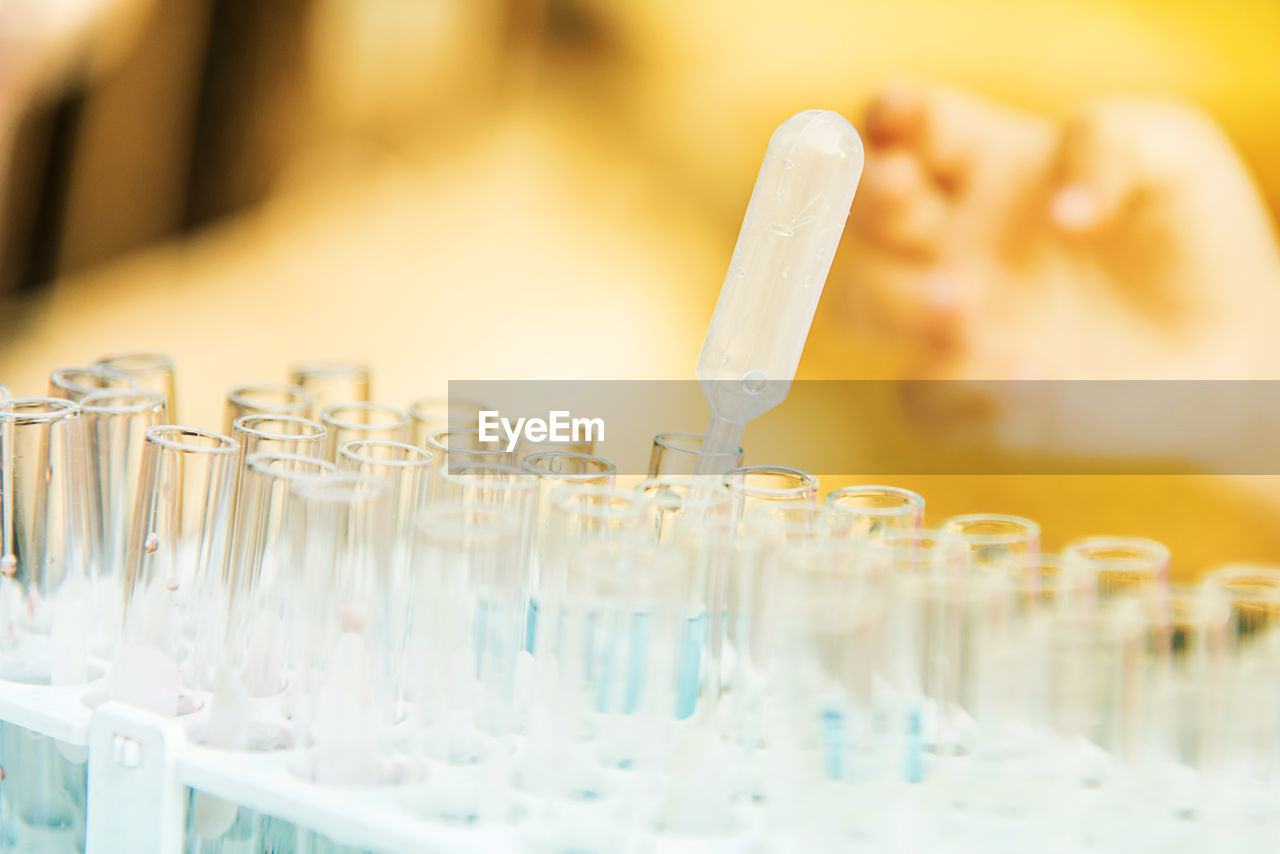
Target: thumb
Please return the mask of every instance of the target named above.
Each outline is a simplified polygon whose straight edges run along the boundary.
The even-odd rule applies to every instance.
[[[1171,189],[1198,173],[1206,164],[1220,161],[1226,139],[1206,115],[1183,103],[1161,99],[1115,98],[1097,101],[1065,126],[1056,166],[1055,183],[1050,195],[1048,215],[1052,223],[1065,232],[1093,233],[1109,224],[1143,191]]]
[[[1069,234],[1087,235],[1100,231],[1117,218],[1143,184],[1142,174],[1117,126],[1095,114],[1069,122],[1063,135],[1048,200],[1048,217],[1054,228]]]

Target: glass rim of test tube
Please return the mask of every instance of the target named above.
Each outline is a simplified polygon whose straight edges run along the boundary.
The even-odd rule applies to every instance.
[[[925,502],[922,496],[915,492],[904,488],[877,484],[857,484],[834,490],[826,496],[823,502],[834,510],[851,512],[864,516],[873,516],[889,518],[912,515],[914,513],[924,514]],[[896,503],[879,505],[872,503],[847,506],[840,499],[854,495],[865,495],[870,498],[878,495],[891,496],[900,500]]]
[[[51,423],[78,412],[82,409],[78,403],[61,398],[43,397],[11,397],[0,399],[0,421],[7,421],[24,424]]]
[[[589,454],[567,451],[542,451],[525,456],[520,462],[519,470],[527,474],[542,477],[551,477],[568,481],[579,480],[592,480],[616,474],[616,465],[607,459]],[[530,460],[555,460],[566,458],[598,466],[598,470],[590,472],[567,472],[539,469],[530,464]]]
[[[251,412],[237,417],[233,422],[233,430],[238,430],[262,439],[289,441],[321,439],[327,435],[327,430],[323,424],[306,417],[284,413],[262,412]],[[296,424],[313,430],[308,433],[287,433],[264,430],[253,425],[258,423],[274,421]]]
[[[299,363],[292,365],[289,373],[294,376],[320,376],[327,377],[350,376],[367,376],[371,371],[370,366],[365,363],[353,361],[322,361],[318,360]]]
[[[239,447],[239,442],[233,438],[212,430],[182,425],[159,425],[146,430],[146,438],[166,448],[183,452],[197,452],[215,454],[235,454]],[[200,440],[195,442],[184,442],[179,439],[171,438],[176,436]]]
[[[409,426],[411,418],[403,410],[386,404],[364,401],[354,401],[331,404],[323,409],[320,421],[344,429],[362,430],[377,429],[392,429]],[[388,419],[376,421],[352,421],[334,416],[338,413],[346,410],[355,410],[392,416]]]
[[[1038,542],[1041,535],[1041,528],[1038,523],[1025,517],[1009,514],[972,513],[948,517],[938,524],[936,532],[939,536],[953,537],[971,546],[1006,546],[1033,541]],[[976,531],[958,530],[958,527],[969,525],[1008,526],[1006,531]]]
[[[478,411],[486,409],[487,405],[471,399],[448,397],[421,397],[411,401],[408,409],[410,416],[421,420],[443,422],[448,422],[452,411],[456,409],[462,411],[474,408]],[[473,422],[468,424],[457,426],[473,426]],[[432,408],[437,411],[431,412]]]
[[[1163,543],[1150,538],[1107,535],[1085,537],[1068,542],[1060,551],[1060,557],[1065,562],[1089,562],[1111,570],[1143,567],[1162,566],[1167,567],[1171,557],[1170,549]]]
[[[645,507],[654,505],[653,499],[638,493],[634,490],[626,490],[608,486],[566,485],[552,489],[549,498],[551,506],[561,512],[595,517],[601,519],[625,519],[633,517],[641,518]],[[597,499],[593,502],[588,502],[583,499]]]
[[[302,478],[335,473],[339,471],[334,463],[319,457],[302,454],[274,451],[257,451],[249,454],[245,460],[246,467],[256,473],[275,477]],[[320,468],[319,472],[303,472],[286,466],[286,464],[303,463]]]
[[[432,465],[436,458],[431,452],[412,444],[382,439],[353,439],[340,444],[337,453],[338,457],[357,463],[366,463],[401,468],[414,468]],[[357,452],[365,446],[370,446],[394,449],[404,455],[400,458],[368,456]]]
[[[426,441],[430,449],[440,452],[446,465],[441,467],[443,471],[447,467],[448,454],[458,454],[485,457],[495,460],[510,459],[511,454],[501,442],[496,441],[492,442],[493,448],[462,447],[451,445],[441,441],[441,437],[451,434],[465,434],[479,438],[479,427],[446,427],[431,431],[427,434]],[[495,462],[494,466],[503,464]],[[477,460],[469,462],[481,462]]]
[[[746,492],[753,496],[770,499],[784,499],[802,496],[819,488],[819,481],[815,475],[793,467],[762,464],[737,467],[725,473],[720,481],[732,492]],[[793,481],[793,486],[781,487],[749,484],[745,483],[746,477],[762,476]]]
[[[289,383],[255,383],[237,386],[227,391],[226,401],[233,406],[246,410],[246,414],[290,414],[296,411],[308,412],[314,404],[314,398],[305,388]],[[269,402],[251,399],[248,394],[279,395],[280,400]]]
[[[172,371],[174,367],[173,359],[169,356],[158,352],[135,351],[110,354],[95,361],[95,366],[106,366],[132,375],[160,371]]]
[[[682,453],[702,455],[701,445],[705,438],[704,434],[688,431],[668,431],[655,434],[653,443],[664,449]],[[745,453],[743,448],[739,447],[736,452],[722,452],[712,455],[726,457],[739,458]],[[682,443],[678,440],[689,440]]]
[[[133,379],[129,374],[107,365],[94,365],[87,367],[66,367],[54,369],[49,375],[49,384],[59,389],[83,395],[119,387],[99,385],[91,385],[75,381],[72,377],[80,376],[128,383],[127,388],[133,385]]]
[[[97,414],[134,414],[146,411],[158,405],[167,406],[167,398],[162,392],[133,388],[123,389],[101,389],[86,395],[78,402],[83,412]],[[133,399],[137,402],[127,403],[105,404],[106,400]]]

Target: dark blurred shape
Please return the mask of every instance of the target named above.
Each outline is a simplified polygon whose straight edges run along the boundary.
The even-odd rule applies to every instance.
[[[43,284],[164,238],[179,234],[262,200],[292,148],[305,110],[302,85],[304,25],[313,0],[157,0],[135,45],[113,70],[90,83],[78,82],[48,102],[29,106],[17,138],[1,236],[0,295],[36,295]]]
[[[53,103],[41,105],[24,117],[14,143],[13,168],[7,184],[0,184],[6,191],[4,199],[0,199],[0,210],[9,214],[0,221],[4,227],[0,234],[0,294],[11,292],[26,293],[56,275],[63,225],[67,209],[72,165],[86,93],[78,87]]]
[[[310,0],[218,0],[213,5],[197,102],[183,226],[193,228],[263,199],[296,138],[304,92],[303,68],[305,25]]]

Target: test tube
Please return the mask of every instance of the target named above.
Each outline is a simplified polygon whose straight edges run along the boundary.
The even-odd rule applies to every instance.
[[[1222,772],[1228,729],[1222,722],[1229,720],[1244,724],[1247,718],[1231,716],[1229,658],[1230,610],[1226,602],[1204,587],[1173,587],[1166,606],[1156,608],[1149,656],[1156,693],[1151,706],[1156,725],[1150,728],[1152,754],[1149,779],[1142,784],[1158,795],[1168,813],[1163,817],[1185,827],[1186,819],[1205,819],[1206,810],[1212,812],[1223,781]]]
[[[1159,595],[1168,587],[1170,554],[1167,547],[1153,540],[1131,537],[1096,536],[1076,540],[1067,544],[1061,551],[1063,568],[1086,568],[1096,574],[1099,584],[1099,595],[1106,597],[1131,594],[1144,595]]]
[[[178,416],[175,389],[175,372],[173,360],[166,355],[150,353],[124,353],[106,357],[95,362],[93,367],[99,367],[127,375],[137,389],[161,392],[165,395],[169,420],[176,420]]]
[[[391,583],[396,589],[411,591],[413,587],[411,552],[417,516],[430,500],[434,459],[429,452],[409,444],[380,440],[354,440],[343,444],[338,450],[338,464],[341,470],[377,480],[385,484],[390,492],[390,508],[393,530],[390,547]],[[391,602],[390,630],[397,643],[393,651],[396,691],[400,691],[403,684],[404,644],[412,614],[412,597],[408,595]],[[397,703],[404,698],[397,693]]]
[[[666,477],[681,477],[690,478],[694,476],[701,453],[704,434],[677,431],[658,434],[654,437],[648,472],[649,478]],[[716,453],[711,461],[717,471],[734,469],[742,466],[743,450],[739,447],[735,453]]]
[[[887,530],[918,530],[922,527],[925,503],[921,496],[912,491],[890,486],[868,485],[855,485],[833,491],[827,496],[826,503],[846,524],[849,536],[859,540],[881,540]]]
[[[1231,668],[1227,690],[1228,710],[1223,719],[1232,722],[1224,731],[1226,771],[1234,781],[1235,820],[1253,825],[1270,819],[1270,799],[1280,772],[1280,737],[1274,724],[1280,717],[1280,685],[1275,676],[1280,663],[1280,567],[1257,564],[1229,564],[1210,571],[1201,582],[1206,596],[1224,605],[1228,612],[1228,640]]]
[[[425,398],[416,400],[411,403],[409,412],[411,419],[411,443],[425,448],[428,437],[436,431],[454,429],[465,429],[478,427],[480,411],[493,409],[490,406],[461,398],[451,397],[449,398]]]
[[[383,440],[351,440],[338,447],[338,468],[387,482],[391,489],[397,543],[406,542],[411,536],[414,516],[429,501],[435,458],[427,451],[406,443]]]
[[[771,642],[774,652],[769,679],[777,707],[774,754],[768,789],[769,818],[767,832],[790,845],[812,843],[816,850],[836,849],[859,838],[865,841],[885,829],[884,815],[890,805],[884,783],[899,773],[891,745],[897,728],[877,703],[877,688],[884,677],[876,671],[884,658],[886,590],[880,575],[864,559],[859,545],[848,540],[825,539],[792,544],[777,556],[780,562],[776,578],[776,611]],[[854,812],[843,807],[853,798],[868,807]]]
[[[445,761],[462,761],[462,754],[470,747],[464,735],[477,727],[494,734],[505,732],[511,723],[509,718],[514,662],[522,629],[521,599],[525,582],[519,570],[520,519],[508,509],[498,506],[442,500],[426,508],[418,521],[415,549],[415,620],[413,648],[418,676],[423,680],[418,689],[429,728],[434,729],[432,749]],[[465,650],[467,666],[462,668],[455,658]],[[477,705],[477,688],[484,696]]]
[[[291,576],[299,582],[291,594],[286,633],[298,650],[299,691],[303,699],[296,711],[306,776],[326,785],[373,785],[387,781],[381,762],[389,747],[389,729],[394,717],[396,643],[389,618],[392,601],[409,593],[393,586],[388,558],[391,537],[389,489],[379,481],[346,472],[291,479],[289,511]]]
[[[1078,844],[1096,845],[1113,850],[1128,850],[1129,845],[1115,845],[1117,831],[1126,827],[1124,815],[1139,796],[1135,788],[1135,771],[1148,733],[1157,726],[1149,708],[1153,695],[1148,653],[1154,613],[1146,602],[1122,595],[1102,601],[1094,609],[1068,609],[1048,615],[1043,671],[1048,675],[1046,708],[1051,712],[1049,739],[1040,773],[1049,777],[1045,803],[1054,805],[1055,834]]]
[[[640,483],[635,490],[648,500],[655,528],[654,541],[663,547],[683,549],[689,562],[690,589],[677,674],[676,718],[689,718],[697,712],[700,699],[709,713],[720,696],[722,684],[721,670],[724,651],[727,574],[733,559],[730,538],[733,502],[727,488],[709,483],[695,484],[690,478],[650,478]]]
[[[871,545],[866,558],[884,574],[891,591],[885,671],[897,708],[893,714],[902,727],[901,780],[915,784],[936,776],[947,778],[951,762],[972,752],[977,732],[972,699],[981,685],[975,676],[982,671],[974,650],[989,650],[992,645],[982,641],[987,627],[995,634],[1002,632],[1012,596],[1012,579],[996,574],[973,576],[974,584],[967,584],[959,549],[936,531],[888,531],[883,542]]]
[[[615,536],[578,540],[565,544],[565,587],[560,609],[556,653],[560,675],[555,708],[561,715],[555,723],[571,740],[581,740],[586,733],[592,733],[590,752],[598,763],[641,777],[657,771],[675,719],[677,670],[688,607],[689,575],[682,551],[660,548],[650,542]],[[559,776],[561,786],[572,780],[572,768],[543,768],[542,772]],[[543,734],[531,728],[530,741],[535,741]],[[575,496],[584,496],[584,490],[572,490]]]
[[[291,372],[289,383],[307,391],[313,398],[313,412],[321,412],[329,406],[347,402],[368,402],[370,398],[370,368],[365,364],[334,362],[314,362],[295,366]]]
[[[380,440],[403,443],[408,439],[409,416],[397,408],[372,403],[354,402],[330,405],[323,411],[320,419],[328,431],[325,446],[325,457],[336,462],[338,448],[350,440]]]
[[[539,579],[539,591],[545,594],[563,593],[569,555],[581,544],[597,541],[640,543],[651,542],[654,536],[654,505],[645,496],[613,488],[575,485],[558,488],[550,494],[546,557]]]
[[[763,538],[777,548],[783,548],[794,543],[804,543],[827,539],[851,539],[844,519],[827,505],[813,501],[784,501],[777,503],[762,503],[748,506],[745,516],[741,521],[743,527],[760,532]]]
[[[251,414],[287,415],[310,420],[314,407],[314,401],[310,393],[298,386],[279,383],[264,383],[236,387],[227,392],[222,428],[227,435],[232,433],[234,422],[240,417]]]
[[[91,546],[83,454],[83,417],[75,403],[55,398],[7,398],[0,401],[0,609],[4,639],[0,646],[0,679],[44,685],[82,684],[93,677],[89,656],[91,611],[94,601],[86,577]],[[0,760],[6,781],[0,790],[5,847],[73,852],[84,848],[87,752],[7,722],[0,724]]]
[[[252,413],[238,417],[234,422],[231,435],[240,445],[239,468],[243,468],[244,462],[251,453],[278,453],[308,456],[321,456],[327,431],[323,425],[309,419],[298,416],[263,413]]]
[[[338,472],[334,464],[316,457],[288,453],[259,451],[247,456],[241,480],[242,487],[241,510],[236,523],[232,541],[229,577],[232,600],[252,601],[256,591],[264,591],[261,595],[279,602],[279,594],[292,583],[282,580],[294,567],[287,550],[289,544],[286,511],[289,487],[295,479]]]
[[[1016,574],[1029,562],[1034,560],[1039,553],[1040,527],[1033,521],[1022,517],[996,514],[969,514],[946,519],[938,526],[938,533],[959,548],[961,564],[976,571],[994,570]]]
[[[636,486],[636,491],[648,499],[654,509],[658,543],[673,544],[684,534],[696,534],[701,527],[706,526],[714,530],[722,530],[732,521],[733,497],[727,488],[719,484],[694,485],[689,478],[678,477],[650,477]]]
[[[737,513],[740,519],[745,519],[752,508],[758,506],[776,506],[787,503],[811,503],[817,499],[819,485],[816,476],[797,469],[778,466],[759,465],[755,466],[744,466],[728,471],[723,477],[723,483],[734,496]]]
[[[147,429],[167,422],[166,401],[161,392],[136,390],[102,390],[85,395],[80,403],[86,434],[86,473],[89,500],[92,506],[91,521],[94,545],[93,570],[94,604],[93,649],[108,658],[119,634],[126,555]]]
[[[500,506],[439,501],[428,506],[419,517],[414,548],[414,615],[408,658],[415,663],[409,676],[419,715],[420,751],[440,764],[439,782],[433,785],[431,809],[439,816],[486,822],[508,818],[507,776],[510,748],[505,736],[516,724],[516,660],[519,653],[525,578],[519,568],[520,519]]]
[[[227,569],[237,448],[235,439],[210,431],[176,425],[161,425],[147,430],[136,506],[126,560],[124,630],[124,648],[117,655],[111,686],[112,697],[172,715],[196,705],[189,692],[178,705],[179,688],[190,691],[210,687],[211,669],[226,632]],[[140,652],[149,647],[167,657],[165,662]],[[174,690],[149,691],[173,681]],[[154,705],[157,694],[164,697],[162,705]]]
[[[0,609],[6,641],[0,657],[0,678],[24,682],[70,684],[88,680],[88,630],[91,603],[87,575],[91,545],[84,456],[83,417],[78,404],[55,398],[10,398],[0,401]]]
[[[260,521],[251,517],[253,510],[245,505],[246,500],[247,460],[251,455],[265,453],[304,457],[320,457],[324,451],[324,442],[327,432],[324,426],[312,420],[298,416],[263,413],[251,413],[235,418],[231,435],[238,443],[237,461],[235,467],[236,486],[233,502],[233,539],[240,539],[239,527],[244,526],[251,528]]]
[[[614,464],[602,458],[584,454],[554,451],[527,456],[521,461],[520,470],[536,478],[536,496],[533,511],[534,527],[532,541],[529,584],[532,591],[537,588],[539,568],[547,547],[550,510],[550,496],[557,489],[568,486],[613,487],[616,470]],[[525,633],[525,650],[534,652],[536,644],[538,604],[534,597],[529,603]]]
[[[510,514],[517,522],[518,549],[514,559],[520,571],[527,575],[529,569],[528,560],[533,529],[533,516],[537,495],[537,478],[511,467],[477,464],[455,466],[453,470],[439,470],[432,500],[457,503],[470,507],[497,507]],[[522,587],[527,587],[527,577]]]
[[[429,434],[426,441],[426,447],[437,459],[437,472],[452,471],[455,467],[475,464],[507,466],[513,462],[513,455],[502,442],[487,442],[481,440],[478,428],[463,428],[459,429],[440,429]]]
[[[134,387],[134,383],[128,375],[105,366],[96,366],[89,368],[63,368],[55,370],[50,374],[48,396],[79,402],[85,395],[106,389],[130,389]]]

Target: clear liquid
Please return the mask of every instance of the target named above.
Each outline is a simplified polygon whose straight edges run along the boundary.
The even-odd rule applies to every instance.
[[[70,761],[59,752],[57,741],[4,722],[0,727],[0,768],[4,769],[0,783],[0,851],[49,854],[80,854],[84,851],[87,796],[87,764]]]

